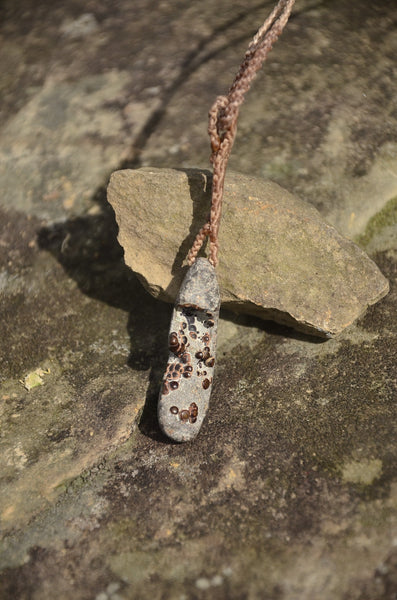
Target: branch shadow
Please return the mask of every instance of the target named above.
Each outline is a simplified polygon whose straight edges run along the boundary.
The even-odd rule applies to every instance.
[[[195,72],[207,63],[216,58],[229,48],[250,40],[256,31],[251,29],[247,31],[242,25],[244,20],[254,12],[261,9],[270,11],[273,7],[271,2],[263,0],[258,3],[243,9],[231,18],[212,30],[208,35],[203,37],[193,49],[188,52],[177,75],[163,91],[160,104],[147,119],[134,141],[127,156],[120,165],[119,169],[136,168],[141,167],[141,155],[146,146],[149,139],[157,129],[166,115],[167,108],[175,95],[180,89],[192,76]],[[324,0],[320,0],[294,10],[290,18],[290,22],[299,16],[322,5]],[[233,35],[223,43],[217,43],[223,34],[235,26],[238,26],[237,33]],[[214,99],[217,93],[214,89]]]

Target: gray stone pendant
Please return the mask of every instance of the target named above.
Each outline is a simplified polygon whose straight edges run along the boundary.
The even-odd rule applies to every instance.
[[[158,408],[158,418],[161,429],[170,438],[179,442],[191,440],[198,434],[208,408],[212,386],[215,362],[216,340],[220,303],[220,294],[215,269],[206,258],[197,258],[195,262],[189,269],[183,281],[174,306],[169,336],[169,358],[159,397]]]

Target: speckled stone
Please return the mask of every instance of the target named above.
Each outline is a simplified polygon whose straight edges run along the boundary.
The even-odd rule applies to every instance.
[[[220,303],[220,294],[214,267],[205,258],[199,258],[188,270],[177,298],[172,317],[169,336],[169,358],[160,393],[158,407],[158,417],[161,428],[166,435],[177,442],[188,441],[197,436],[208,409],[214,375],[216,340]]]
[[[336,335],[388,292],[389,284],[376,265],[363,250],[324,221],[316,209],[273,182],[228,171],[225,183],[223,213],[220,230],[220,261],[217,269],[222,304],[229,309],[288,324],[303,331],[324,337]],[[197,169],[167,169],[143,168],[135,170],[124,170],[113,173],[108,188],[108,199],[115,211],[119,229],[119,240],[125,251],[125,261],[138,275],[143,284],[153,296],[166,301],[174,301],[184,274],[182,264],[197,232],[206,219],[210,204],[211,174]]]

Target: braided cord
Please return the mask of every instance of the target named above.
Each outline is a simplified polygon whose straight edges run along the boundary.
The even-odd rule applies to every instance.
[[[281,34],[289,18],[295,0],[279,0],[277,5],[253,38],[245,54],[244,59],[226,96],[218,96],[209,112],[208,130],[212,152],[210,160],[213,166],[211,209],[209,220],[199,231],[188,254],[188,260],[189,266],[193,264],[207,236],[210,238],[210,253],[209,260],[215,268],[218,263],[219,242],[218,237],[221,215],[224,184],[227,165],[237,131],[237,122],[240,108],[255,76],[271,50],[273,45]]]

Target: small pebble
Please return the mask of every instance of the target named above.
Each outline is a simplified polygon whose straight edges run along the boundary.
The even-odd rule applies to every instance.
[[[110,583],[107,587],[106,590],[109,595],[113,594],[119,590],[120,588],[120,584],[117,582],[112,582],[114,583]]]
[[[211,583],[209,579],[204,577],[200,577],[202,578],[198,578],[195,583],[196,587],[201,590],[206,590],[210,588],[211,587]]]
[[[60,29],[62,34],[66,37],[73,39],[81,38],[94,33],[98,31],[99,27],[94,15],[91,13],[85,13],[73,21],[66,21],[61,25]]]

